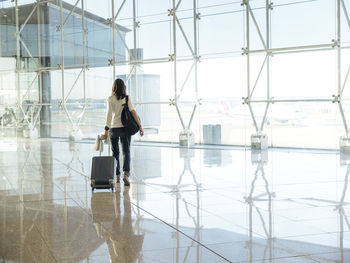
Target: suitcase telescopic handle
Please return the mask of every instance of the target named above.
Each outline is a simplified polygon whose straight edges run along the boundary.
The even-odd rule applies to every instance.
[[[102,154],[102,149],[103,149],[101,145],[103,142],[103,140],[105,140],[107,141],[108,147],[108,156],[111,156],[111,143],[110,138],[108,135],[107,139],[105,139],[104,135],[99,135],[98,137],[100,141],[99,140],[100,145],[99,150],[99,156],[103,155]]]
[[[109,135],[107,139],[108,149],[108,156],[111,156],[111,142],[110,137]]]

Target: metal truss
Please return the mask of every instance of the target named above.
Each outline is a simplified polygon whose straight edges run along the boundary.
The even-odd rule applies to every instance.
[[[173,79],[174,97],[169,99],[169,101],[162,101],[148,102],[136,101],[135,105],[150,104],[167,104],[171,106],[175,106],[176,111],[180,121],[183,131],[189,134],[192,123],[196,111],[200,101],[198,97],[198,69],[197,64],[199,61],[200,57],[198,53],[198,36],[197,32],[199,16],[197,12],[197,0],[193,0],[193,43],[192,45],[177,15],[177,11],[181,5],[182,0],[172,0],[172,9],[168,9],[168,16],[172,18],[172,47],[173,53],[168,55],[170,57],[151,59],[138,59],[136,55],[136,49],[138,48],[137,37],[137,31],[141,24],[137,20],[136,8],[137,10],[136,0],[131,0],[133,8],[133,49],[131,49],[123,39],[123,43],[126,49],[130,59],[125,61],[116,61],[115,40],[115,33],[117,33],[122,40],[121,34],[115,22],[123,8],[127,0],[122,1],[116,13],[115,10],[115,0],[111,0],[112,10],[112,18],[108,19],[112,28],[112,38],[113,40],[112,57],[109,64],[113,66],[113,79],[116,75],[116,66],[127,64],[131,65],[129,74],[127,78],[128,81],[133,74],[137,74],[137,69],[140,64],[157,63],[173,63]],[[196,98],[191,102],[193,105],[191,116],[186,125],[179,105],[181,102],[180,98],[183,91],[186,87],[189,88],[188,81],[191,75],[194,76],[194,87]],[[178,58],[177,51],[177,28],[181,33],[191,54],[191,57],[185,58]],[[178,80],[178,74],[177,69],[179,61],[192,61],[192,64],[186,76],[185,80],[181,84],[181,89]],[[135,78],[134,86],[134,90],[137,90],[137,78]]]
[[[190,133],[191,126],[197,107],[200,102],[198,95],[198,69],[197,65],[199,61],[200,57],[198,53],[198,48],[197,25],[200,18],[197,12],[197,0],[193,0],[193,45],[191,45],[186,33],[183,28],[179,19],[177,15],[180,5],[181,7],[182,0],[172,0],[172,9],[168,9],[168,16],[172,16],[172,32],[173,44],[172,42],[173,53],[169,55],[169,61],[172,61],[173,65],[173,75],[174,97],[170,101],[170,105],[175,106],[182,128],[185,133]],[[177,50],[177,29],[179,29],[182,35],[191,54],[193,62],[188,72],[186,77],[179,90],[177,66],[178,59]],[[183,115],[180,110],[179,105],[181,95],[186,85],[191,74],[194,76],[194,81],[195,99],[192,103],[194,104],[190,119],[186,125],[184,121]]]
[[[273,9],[273,4],[270,0],[266,0],[265,5],[265,21],[264,25],[258,23],[255,17],[254,11],[250,4],[250,0],[243,0],[242,4],[245,8],[245,18],[246,26],[245,30],[246,36],[246,46],[242,50],[242,55],[245,55],[247,59],[247,93],[246,97],[242,97],[243,104],[247,104],[257,134],[262,134],[266,118],[270,104],[284,102],[329,102],[338,104],[344,127],[347,139],[350,135],[349,132],[348,123],[344,113],[342,102],[344,101],[343,95],[348,79],[350,72],[350,64],[343,82],[342,80],[341,69],[341,64],[342,50],[346,48],[341,46],[341,13],[343,13],[348,26],[347,30],[350,30],[350,20],[349,15],[343,0],[335,0],[337,13],[336,18],[336,24],[337,30],[336,35],[336,39],[333,39],[328,43],[316,45],[295,46],[280,48],[271,48],[271,44],[270,40],[271,32],[270,16]],[[274,55],[290,53],[296,53],[316,51],[324,51],[326,50],[335,50],[337,53],[337,94],[330,94],[329,98],[320,99],[316,98],[304,99],[305,98],[287,99],[275,98],[271,95],[270,84],[270,57]],[[265,58],[261,65],[259,73],[254,80],[251,71],[251,60],[250,58],[252,54],[264,54]],[[266,69],[266,82],[265,86],[266,95],[265,99],[256,99],[254,95],[257,85],[264,69]],[[252,27],[255,28],[263,48],[254,50],[250,48],[250,36]],[[260,123],[258,123],[252,107],[252,103],[260,103],[265,104],[265,109],[263,117]],[[266,27],[266,35],[264,36],[261,29],[262,25]]]
[[[346,74],[342,77],[341,68],[342,51],[350,47],[341,44],[341,18],[345,19],[347,26],[345,30],[350,30],[350,17],[344,0],[334,0],[336,4],[336,38],[326,43],[315,45],[294,46],[279,48],[271,48],[271,30],[270,17],[273,10],[273,3],[269,0],[265,0],[265,22],[260,24],[256,17],[255,11],[252,7],[249,0],[242,0],[245,14],[245,46],[242,50],[242,54],[246,56],[247,92],[242,102],[248,106],[255,130],[257,134],[263,133],[270,105],[274,103],[291,102],[314,102],[337,103],[347,138],[350,139],[350,133],[347,119],[344,112],[344,91],[349,82],[350,64],[347,69]],[[61,60],[59,66],[47,66],[42,64],[41,57],[40,7],[48,1],[42,0],[36,0],[30,13],[20,26],[19,22],[19,0],[14,0],[15,6],[16,34],[16,77],[17,105],[12,105],[17,108],[17,114],[25,116],[24,121],[28,127],[34,129],[40,121],[40,114],[43,107],[51,105],[42,100],[42,73],[57,70],[61,70],[61,100],[59,105],[64,111],[72,127],[73,132],[78,132],[88,104],[86,94],[86,71],[92,66],[87,64],[86,40],[88,32],[85,23],[85,0],[76,0],[71,10],[63,9],[63,1],[59,0],[59,23],[56,30],[60,33],[60,50]],[[193,12],[191,16],[193,39],[190,38],[177,14],[183,4],[183,0],[172,0],[168,15],[171,19],[172,52],[169,56],[149,59],[139,59],[136,55],[136,50],[139,46],[137,36],[139,25],[136,0],[110,0],[111,6],[111,17],[107,20],[112,33],[112,45],[111,56],[108,60],[113,72],[113,80],[116,76],[119,65],[130,65],[127,80],[137,73],[138,67],[143,64],[160,63],[173,63],[173,96],[167,101],[160,101],[144,102],[140,100],[135,101],[135,105],[148,104],[161,104],[174,106],[182,128],[183,132],[189,133],[197,110],[201,102],[198,91],[198,64],[200,60],[198,45],[198,22],[200,18],[197,6],[197,0],[193,0],[191,8]],[[270,83],[271,72],[270,67],[270,59],[272,55],[333,50],[337,53],[337,94],[330,94],[328,98],[312,98],[308,99],[300,98],[290,99],[276,98],[271,94]],[[81,10],[81,55],[72,50],[76,57],[80,58],[80,64],[66,66],[64,60],[65,48],[64,42],[73,45],[65,31],[66,26],[78,5]],[[132,3],[133,35],[132,47],[125,41],[116,22],[124,8],[127,1]],[[38,24],[38,58],[34,57],[21,35],[28,22],[37,14]],[[74,90],[80,88],[83,92],[83,106],[78,118],[74,119],[67,107],[69,99]],[[182,97],[184,89],[194,89],[195,97],[189,103],[193,106],[189,119],[185,120],[184,113],[181,109]],[[32,88],[38,82],[39,102],[30,105],[34,110],[28,112],[22,107]],[[117,61],[116,40],[117,35],[121,39],[129,58]],[[264,56],[257,75],[253,76],[251,68],[253,63],[251,57],[255,54],[260,54]],[[184,61],[192,62],[184,79],[180,81],[178,71],[179,63]],[[72,69],[78,70],[78,74],[70,87],[66,88],[65,72]],[[178,56],[178,36],[182,37],[190,55],[183,57]],[[22,89],[20,80],[22,75],[29,72],[35,73],[30,84]],[[261,45],[262,49],[251,49],[251,37],[252,29],[254,29]],[[264,112],[262,120],[258,120],[253,108],[254,103],[264,104]],[[28,68],[22,67],[21,48],[26,52],[33,65]],[[264,92],[264,98],[257,98],[256,93],[264,73],[267,81],[263,84]],[[135,78],[133,89],[137,90],[137,78]],[[189,78],[194,77],[194,84],[189,84]],[[263,27],[267,31],[263,34]]]
[[[36,66],[36,68],[41,68],[40,56],[41,58],[40,23],[40,4],[44,1],[38,0],[33,4],[33,8],[20,28],[19,21],[19,15],[18,0],[15,0],[15,13],[16,31],[15,35],[16,39],[16,71],[15,69],[16,77],[17,103],[17,116],[21,115],[23,115],[23,120],[28,128],[30,133],[35,130],[38,123],[40,114],[43,104],[41,96],[41,91],[42,87],[41,82],[41,71],[37,70],[35,76],[27,88],[23,96],[20,82],[21,78],[21,74],[28,71],[23,71],[22,65],[21,50],[21,46],[22,46]],[[30,51],[25,42],[21,37],[21,33],[27,24],[30,18],[34,16],[36,11],[38,22],[37,32],[38,44],[38,58],[33,57],[32,53]],[[37,81],[38,83],[39,95],[39,99],[38,103],[26,104],[25,99],[29,94],[30,90]],[[24,110],[23,106],[30,108],[30,110]],[[16,127],[18,127],[18,120],[18,116],[16,119]]]
[[[86,46],[85,48],[87,30],[85,28],[85,17],[84,0],[77,0],[67,16],[63,22],[63,13],[62,0],[59,0],[59,9],[60,13],[59,17],[60,23],[57,27],[57,29],[60,33],[60,41],[61,63],[59,67],[61,71],[61,89],[62,99],[59,106],[63,108],[72,126],[72,134],[71,138],[73,139],[77,132],[78,134],[80,124],[85,112],[87,104],[86,91],[86,70],[88,69],[88,65],[86,65]],[[71,17],[75,8],[76,8],[80,1],[81,7],[81,28],[82,36],[81,40],[82,46],[82,55],[81,60],[82,64],[80,72],[75,80],[73,84],[70,88],[67,95],[65,93],[65,80],[64,47],[64,42],[66,38],[69,42],[69,37],[64,34],[64,29],[67,22]],[[82,79],[82,84],[84,101],[82,111],[79,115],[78,120],[74,121],[71,115],[67,109],[67,101],[73,89],[75,88],[76,84],[81,77]]]

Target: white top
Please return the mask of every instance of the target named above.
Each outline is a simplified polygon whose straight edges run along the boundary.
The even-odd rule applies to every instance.
[[[109,128],[119,128],[124,127],[121,121],[121,114],[124,107],[123,104],[127,103],[126,102],[126,98],[118,100],[117,99],[115,95],[108,97],[107,102],[107,107],[106,126]],[[130,111],[134,110],[130,97],[128,95],[128,106]]]

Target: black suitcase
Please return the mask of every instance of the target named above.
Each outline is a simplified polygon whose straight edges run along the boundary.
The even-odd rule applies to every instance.
[[[91,182],[92,192],[96,189],[109,189],[114,190],[114,185],[115,181],[114,178],[116,171],[115,158],[112,156],[96,156],[92,158],[91,178]]]

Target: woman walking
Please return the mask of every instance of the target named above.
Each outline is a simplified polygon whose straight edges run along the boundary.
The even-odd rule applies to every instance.
[[[126,87],[122,79],[116,79],[113,84],[112,88],[112,92],[111,96],[107,100],[107,114],[105,130],[105,138],[107,138],[109,133],[112,148],[112,152],[117,162],[116,174],[117,178],[117,183],[121,182],[120,181],[120,172],[119,149],[119,139],[121,141],[124,160],[123,163],[123,179],[125,187],[130,185],[129,177],[130,175],[130,149],[131,135],[126,132],[122,123],[121,118],[121,114],[124,107],[123,105],[126,103]],[[128,106],[131,113],[133,117],[136,121],[139,127],[139,132],[142,137],[144,133],[142,127],[137,114],[132,104],[130,97],[128,97]]]

